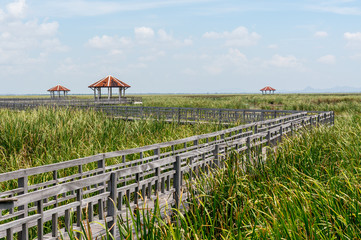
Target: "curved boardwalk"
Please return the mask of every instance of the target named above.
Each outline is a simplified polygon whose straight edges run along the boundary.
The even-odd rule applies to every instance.
[[[185,190],[185,181],[190,181],[201,172],[206,173],[212,168],[222,166],[222,162],[229,151],[234,151],[244,154],[246,160],[255,162],[263,160],[263,153],[267,146],[274,146],[286,136],[301,128],[315,126],[319,124],[333,124],[334,117],[333,112],[309,112],[221,109],[157,108],[104,106],[99,109],[112,115],[124,118],[156,118],[177,121],[184,120],[188,121],[251,122],[246,124],[213,133],[199,135],[177,140],[131,149],[106,153],[44,166],[0,174],[0,182],[7,186],[9,190],[0,192],[0,238],[12,239],[17,234],[20,239],[28,239],[30,231],[36,231],[38,239],[55,239],[59,237],[59,231],[64,237],[71,224],[73,229],[79,229],[83,218],[82,213],[86,208],[89,221],[107,222],[110,227],[118,216],[127,214],[127,198],[130,202],[130,210],[143,205],[145,200],[147,208],[151,208],[158,196],[161,207],[168,205],[177,207],[188,197],[186,193],[180,194]],[[98,223],[91,223],[93,237],[105,234],[104,230]],[[51,225],[51,232],[44,233],[44,227],[46,223]],[[35,184],[30,184],[35,179],[43,179]],[[118,164],[110,165],[114,158]]]

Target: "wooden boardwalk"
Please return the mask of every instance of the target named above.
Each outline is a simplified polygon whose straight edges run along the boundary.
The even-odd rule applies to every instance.
[[[262,161],[265,147],[274,146],[286,136],[301,128],[315,126],[319,124],[333,124],[333,112],[323,112],[311,114],[304,112],[275,113],[263,111],[253,113],[261,113],[266,120],[254,122],[220,131],[137,148],[105,153],[49,165],[0,174],[0,185],[7,190],[0,192],[0,199],[17,198],[8,205],[0,204],[0,238],[12,239],[17,233],[20,239],[29,239],[29,232],[37,232],[37,239],[57,239],[61,234],[67,237],[66,229],[79,229],[84,219],[83,212],[87,210],[92,232],[94,237],[104,234],[104,230],[98,222],[102,223],[106,222],[110,226],[115,222],[118,216],[124,216],[131,213],[126,205],[128,198],[131,211],[144,203],[142,199],[147,199],[147,208],[152,208],[155,200],[158,195],[161,206],[179,207],[181,201],[185,201],[188,197],[186,193],[180,198],[186,182],[194,179],[195,175],[203,172],[208,173],[212,168],[222,166],[222,162],[229,151],[241,153],[247,161]],[[51,232],[44,232],[44,225],[50,226]],[[264,117],[273,115],[278,118]],[[187,113],[198,111],[193,109]],[[111,233],[115,234],[115,227]]]

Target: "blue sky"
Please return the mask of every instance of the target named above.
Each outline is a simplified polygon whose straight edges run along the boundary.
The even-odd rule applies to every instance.
[[[132,86],[127,92],[132,93],[230,93],[255,92],[267,85],[285,91],[297,91],[307,87],[318,88],[331,88],[343,85],[361,89],[361,2],[354,0],[274,0],[233,1],[221,0],[192,0],[124,1],[66,0],[0,0],[0,79],[1,85],[0,94],[29,94],[46,93],[47,89],[57,84],[61,84],[71,89],[73,93],[92,93],[86,86],[108,75],[113,75]]]

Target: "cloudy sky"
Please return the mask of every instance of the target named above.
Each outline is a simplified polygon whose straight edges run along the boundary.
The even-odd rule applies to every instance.
[[[27,94],[46,93],[47,89],[57,84],[61,84],[71,89],[73,93],[92,93],[86,86],[108,75],[113,75],[132,86],[128,93],[217,93],[257,92],[261,88],[267,85],[286,91],[296,91],[307,87],[318,88],[330,88],[338,86],[361,87],[361,1],[357,0],[177,0],[117,0],[0,0],[0,94]]]

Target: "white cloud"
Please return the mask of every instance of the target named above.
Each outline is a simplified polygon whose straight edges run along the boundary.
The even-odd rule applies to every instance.
[[[336,57],[333,55],[329,55],[331,54],[327,55],[326,55],[319,58],[318,59],[317,61],[321,63],[328,64],[334,64],[336,61]]]
[[[173,39],[173,37],[164,30],[163,29],[159,29],[161,30],[158,30],[158,34],[160,41],[172,41]]]
[[[199,59],[207,62],[208,61],[203,68],[207,72],[212,75],[217,75],[221,73],[226,71],[229,72],[237,72],[241,71],[242,73],[251,71],[252,67],[246,55],[242,53],[239,49],[235,48],[229,48],[227,53],[217,56],[213,56],[203,55],[199,56]]]
[[[153,29],[148,27],[139,27],[134,29],[134,33],[136,38],[137,39],[141,41],[145,41],[153,38],[155,34]]]
[[[268,60],[268,65],[276,67],[285,68],[302,68],[302,64],[296,57],[291,55],[286,56],[282,56],[277,54],[276,55],[275,54],[269,62]]]
[[[348,32],[344,33],[344,35],[345,39],[355,41],[361,41],[361,32],[352,33]]]
[[[209,2],[209,0],[171,0],[149,1],[142,1],[126,0],[122,1],[108,0],[94,0],[90,1],[84,0],[48,0],[44,1],[33,1],[32,3],[35,7],[34,12],[39,16],[65,17],[94,16],[98,16],[116,13],[127,12],[131,12],[147,10],[152,9],[160,9],[170,7],[174,7],[194,4],[195,3]]]
[[[184,38],[183,43],[186,47],[187,46],[193,45],[193,40],[189,38],[185,39]]]
[[[271,49],[277,49],[278,47],[279,46],[275,44],[272,44],[268,45],[268,48]]]
[[[258,41],[261,37],[258,33],[254,32],[249,32],[247,28],[241,26],[230,32],[226,31],[221,33],[215,32],[207,32],[203,34],[203,37],[209,39],[224,39],[225,41],[225,46],[232,47],[236,47],[247,46],[256,45]]]
[[[98,36],[96,36],[88,40],[88,41],[87,45],[93,48],[104,49],[112,50],[120,48],[131,45],[131,41],[129,38],[113,36],[104,35],[100,37]]]
[[[37,32],[40,35],[50,36],[54,36],[58,31],[59,24],[56,22],[52,22],[48,23],[43,23],[39,25]]]
[[[328,36],[328,33],[324,31],[318,31],[313,35],[318,38],[323,38]]]
[[[348,41],[347,43],[347,47],[357,47],[361,46],[361,32],[357,32],[353,33],[349,32],[345,32],[347,33],[344,33],[344,38]]]
[[[59,25],[56,21],[49,22],[45,21],[39,23],[37,19],[30,20],[26,19],[26,12],[27,6],[25,0],[15,0],[6,5],[5,10],[0,9],[0,44],[1,52],[0,61],[5,61],[9,66],[14,67],[20,64],[29,64],[29,69],[31,66],[30,64],[38,63],[46,60],[47,56],[52,52],[65,51],[68,49],[57,37]]]
[[[6,7],[8,13],[10,17],[18,18],[22,18],[25,17],[26,4],[25,0],[19,0],[8,4]]]

